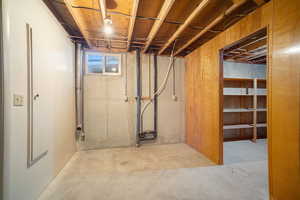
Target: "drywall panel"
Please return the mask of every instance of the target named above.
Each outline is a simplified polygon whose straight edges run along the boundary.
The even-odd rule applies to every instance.
[[[224,61],[223,64],[223,76],[227,78],[247,78],[251,79],[255,78],[260,79],[266,79],[267,69],[266,65],[262,64],[250,64],[244,63],[232,62]]]
[[[76,150],[74,133],[75,133],[74,63],[74,46],[68,38],[67,34],[41,0],[28,0],[24,1],[14,0],[3,0],[4,6],[4,12],[3,14],[4,24],[3,28],[4,34],[5,98],[5,171],[4,194],[4,200],[35,200],[51,180],[56,176]],[[30,24],[33,30],[33,63],[37,70],[38,77],[37,81],[38,91],[40,95],[39,106],[39,114],[38,123],[40,128],[38,134],[38,148],[48,150],[48,154],[30,168],[27,168],[27,60],[26,34],[26,23]],[[24,106],[17,107],[13,106],[13,94],[18,94],[24,97]]]
[[[131,146],[135,145],[136,111],[136,54],[133,53],[122,54],[122,74],[119,76],[110,76],[86,74],[84,77],[84,121],[85,141],[80,143],[80,149],[89,149],[113,147]],[[175,63],[175,81],[177,101],[172,101],[173,81],[173,74],[171,74],[165,89],[161,96],[158,99],[158,139],[153,143],[159,144],[183,142],[185,137],[184,122],[184,96],[183,92],[184,86],[184,59],[177,59]],[[153,62],[153,55],[149,55],[141,54],[142,94],[146,98],[153,94],[154,83]],[[163,81],[168,68],[169,61],[169,57],[158,57],[158,85],[160,86]],[[153,105],[150,105],[145,112],[143,121],[144,123],[144,130],[153,130]],[[129,101],[125,102],[125,92],[126,70],[127,72],[127,94]],[[144,100],[142,106],[149,101]]]
[[[210,159],[216,163],[221,164],[223,156],[223,144],[222,129],[220,119],[221,112],[220,111],[220,73],[219,50],[226,46],[243,38],[253,33],[262,28],[266,27],[272,19],[272,2],[269,2],[262,7],[254,11],[231,27],[197,49],[187,56],[186,57],[186,80],[185,84],[186,90],[186,125],[187,143],[205,155]]]

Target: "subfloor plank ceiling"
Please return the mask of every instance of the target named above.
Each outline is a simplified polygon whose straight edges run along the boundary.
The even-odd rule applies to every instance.
[[[268,1],[269,0],[164,0],[43,0],[69,34],[72,40],[83,43],[88,49],[104,52],[125,52],[134,50],[138,48],[145,53],[155,53],[165,55],[185,56],[195,49],[214,37],[219,33],[223,31],[243,17]],[[104,30],[104,19],[111,19],[113,32],[114,33],[107,35]]]

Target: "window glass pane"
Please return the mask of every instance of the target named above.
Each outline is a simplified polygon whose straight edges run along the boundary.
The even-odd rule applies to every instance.
[[[104,61],[104,56],[100,54],[88,54],[88,73],[103,73]]]
[[[107,73],[119,73],[119,56],[106,56],[106,60],[105,71]]]

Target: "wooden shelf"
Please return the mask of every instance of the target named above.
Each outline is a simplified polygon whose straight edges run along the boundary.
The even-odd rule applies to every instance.
[[[252,124],[238,124],[236,125],[224,125],[223,128],[224,130],[235,129],[241,129],[254,128],[254,125]],[[257,123],[256,126],[256,128],[260,128],[267,127],[267,124],[265,123]]]
[[[243,129],[251,129],[252,133],[252,141],[255,142],[258,137],[258,128],[262,128],[267,127],[266,123],[258,123],[258,116],[260,121],[265,121],[264,115],[258,115],[258,112],[265,112],[268,110],[265,107],[265,101],[258,97],[267,96],[267,90],[265,87],[265,82],[259,85],[258,86],[259,81],[267,81],[263,79],[237,78],[231,78],[225,77],[223,81],[228,81],[224,84],[228,86],[223,88],[223,96],[226,97],[231,96],[236,98],[223,98],[227,103],[227,108],[224,108],[223,113],[238,113],[238,116],[236,115],[223,115],[227,117],[226,123],[230,125],[223,125],[223,130],[237,130],[240,132],[240,136],[246,133],[250,133]],[[248,115],[240,115],[239,113],[251,113]],[[234,83],[230,82],[229,81],[241,81]],[[253,100],[249,99],[243,97],[248,97],[253,98]],[[266,131],[260,129],[259,131]],[[250,114],[252,117],[250,118]],[[257,107],[260,106],[260,108]]]
[[[223,128],[224,130],[235,129],[243,129],[252,128],[254,127],[249,124],[239,124],[237,125],[224,125]]]
[[[247,108],[249,109],[245,108],[227,108],[226,110],[225,108],[223,112],[226,113],[233,113],[248,112],[253,112],[256,110],[252,108]],[[264,112],[268,110],[265,108],[259,108],[255,111],[260,112]]]
[[[253,94],[236,94],[224,93],[224,96],[255,96]],[[257,94],[256,96],[266,96],[266,94]]]
[[[266,112],[268,110],[265,108],[259,108],[258,107],[257,112]]]
[[[238,108],[234,108],[230,109],[224,109],[224,111],[222,112],[227,113],[233,113],[248,112],[253,112],[253,109]]]
[[[260,88],[256,89],[252,88],[223,88],[223,95],[226,96],[255,96],[254,91],[258,92],[256,94],[256,96],[266,96],[267,94],[267,90],[264,88]]]
[[[258,128],[267,127],[267,124],[265,123],[257,123],[256,126]],[[252,124],[252,126],[253,126],[253,125]]]
[[[224,77],[224,81],[252,81],[255,79],[249,78],[236,78]],[[257,79],[257,81],[261,81],[262,82],[267,80],[265,79]]]

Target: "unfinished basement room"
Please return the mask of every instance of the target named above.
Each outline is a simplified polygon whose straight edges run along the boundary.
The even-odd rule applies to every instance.
[[[0,62],[0,200],[300,200],[300,0],[0,0],[1,19]]]

